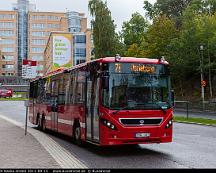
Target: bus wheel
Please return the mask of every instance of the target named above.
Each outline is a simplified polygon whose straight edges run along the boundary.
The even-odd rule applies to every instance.
[[[46,123],[45,116],[42,116],[42,118],[41,122],[42,120],[41,125],[41,130],[44,131],[46,130],[46,124],[45,126]]]
[[[76,144],[81,145],[82,145],[81,136],[81,129],[79,125],[77,124],[74,129],[74,135],[73,136]]]
[[[38,116],[37,121],[37,127],[40,131],[41,129],[41,120],[40,116]]]

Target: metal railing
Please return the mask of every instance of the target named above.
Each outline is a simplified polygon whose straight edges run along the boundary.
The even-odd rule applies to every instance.
[[[189,118],[189,113],[191,112],[202,113],[206,113],[215,114],[216,116],[216,101],[205,101],[204,104],[204,110],[203,108],[203,104],[200,100],[200,102],[196,101],[198,102],[182,101],[175,101],[175,103],[174,110],[177,111],[182,111],[186,113],[186,117]]]

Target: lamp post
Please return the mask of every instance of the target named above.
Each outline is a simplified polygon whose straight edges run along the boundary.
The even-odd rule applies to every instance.
[[[203,80],[204,82],[203,69],[203,54],[204,46],[202,45],[200,45],[201,57],[200,61],[200,65],[201,79],[200,83],[201,85],[201,92],[202,104],[202,108],[204,111],[205,107],[204,102],[205,98],[204,87]]]

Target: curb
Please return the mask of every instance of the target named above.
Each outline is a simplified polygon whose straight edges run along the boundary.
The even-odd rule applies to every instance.
[[[182,123],[189,124],[200,125],[207,126],[216,127],[216,125],[208,124],[198,123],[194,122],[180,121],[175,121],[173,122]]]
[[[24,100],[1,100],[0,98],[0,101],[27,101],[23,99]]]

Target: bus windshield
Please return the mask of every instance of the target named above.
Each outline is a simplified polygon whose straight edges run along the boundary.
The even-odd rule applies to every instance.
[[[121,66],[121,70],[117,73],[110,68],[110,72],[108,78],[109,83],[107,87],[102,86],[102,91],[103,105],[108,108],[115,110],[119,110],[123,109],[128,110],[153,110],[166,109],[170,108],[172,104],[170,94],[170,78],[168,72],[166,75],[166,71],[157,71],[156,69],[154,73],[145,71],[145,73],[138,71],[135,72],[127,71],[127,73],[122,73],[123,70]],[[154,67],[162,69],[163,65],[158,65]]]

